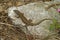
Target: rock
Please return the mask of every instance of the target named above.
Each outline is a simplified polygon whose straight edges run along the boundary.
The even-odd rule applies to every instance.
[[[22,21],[21,19],[16,17],[18,15],[12,10],[18,10],[22,13],[23,13],[26,18],[28,19],[32,19],[33,20],[32,23],[36,23],[40,21],[41,20],[46,19],[44,18],[52,19],[57,18],[55,19],[60,20],[59,12],[58,14],[55,9],[52,7],[53,8],[49,8],[49,10],[45,10],[46,5],[47,7],[53,3],[54,2],[44,2],[46,3],[40,2],[33,2],[35,3],[30,3],[26,5],[15,7],[16,6],[8,8],[8,15],[12,20],[13,18],[12,22],[16,25],[21,25],[19,24],[25,25]],[[30,32],[30,34],[34,35],[38,35],[39,39],[37,40],[40,40],[48,36],[50,32],[49,29],[49,27],[52,22],[52,20],[46,20],[44,21],[38,25],[36,26],[29,26],[27,27],[29,32]],[[25,32],[26,32],[26,30],[22,30]],[[24,27],[24,29],[25,29],[25,28]]]

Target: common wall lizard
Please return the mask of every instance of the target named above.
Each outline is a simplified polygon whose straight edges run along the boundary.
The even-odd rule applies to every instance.
[[[38,25],[44,21],[47,20],[51,20],[53,19],[48,19],[46,18],[42,20],[40,20],[40,21],[36,23],[32,23],[32,20],[30,19],[28,20],[24,15],[24,14],[17,10],[14,10],[14,11],[21,19],[24,24],[28,26],[34,26]]]

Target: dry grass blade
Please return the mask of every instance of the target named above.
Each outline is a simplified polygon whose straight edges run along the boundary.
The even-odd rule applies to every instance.
[[[0,22],[0,24],[10,26],[15,26],[7,23],[6,23]]]

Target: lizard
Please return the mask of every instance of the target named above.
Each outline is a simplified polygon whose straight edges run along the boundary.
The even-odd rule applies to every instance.
[[[17,10],[14,10],[14,11],[21,19],[24,24],[28,26],[34,26],[38,25],[44,21],[47,20],[51,20],[53,19],[48,19],[46,18],[36,23],[32,23],[32,20],[30,19],[28,20],[24,15],[24,14]]]

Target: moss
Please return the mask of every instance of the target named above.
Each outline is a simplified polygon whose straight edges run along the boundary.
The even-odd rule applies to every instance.
[[[55,19],[53,19],[53,24],[50,25],[49,30],[52,31],[53,31],[60,28],[60,26],[59,22]]]

